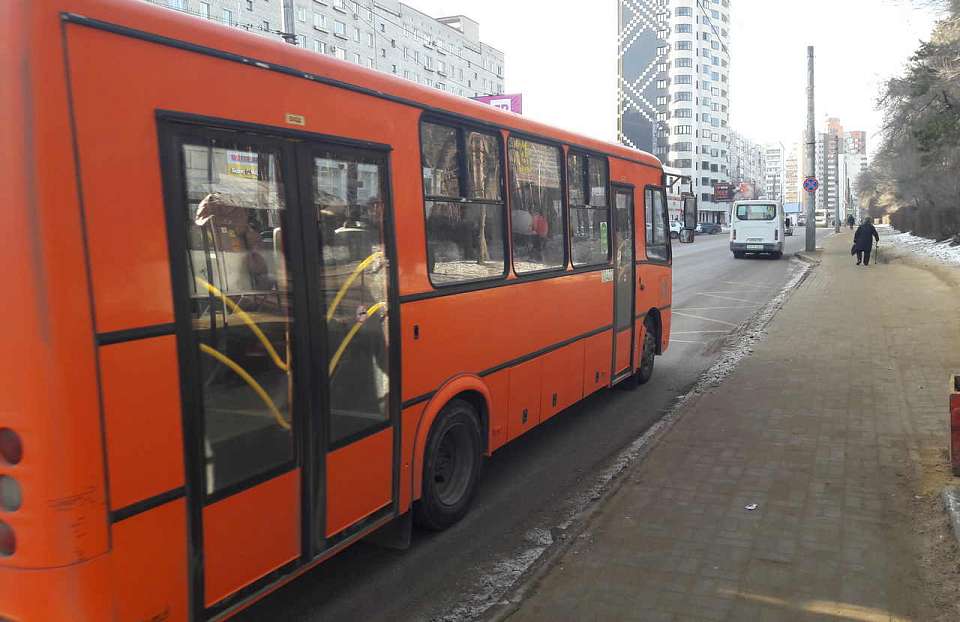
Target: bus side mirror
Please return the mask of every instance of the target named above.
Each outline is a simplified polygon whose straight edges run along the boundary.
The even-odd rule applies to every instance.
[[[683,225],[680,237],[681,242],[693,242],[695,238],[694,234],[698,221],[698,205],[696,196],[686,195],[682,199],[682,213]]]

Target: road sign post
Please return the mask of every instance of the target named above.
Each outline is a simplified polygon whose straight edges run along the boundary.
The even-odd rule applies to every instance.
[[[815,177],[807,177],[803,183],[803,188],[806,192],[811,193],[815,193],[819,188],[819,180]]]

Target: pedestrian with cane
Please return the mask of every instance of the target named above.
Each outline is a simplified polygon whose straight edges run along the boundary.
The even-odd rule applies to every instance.
[[[854,242],[851,253],[857,255],[857,265],[869,266],[874,241],[879,242],[879,235],[870,218],[866,217],[863,222],[857,229],[854,235]]]

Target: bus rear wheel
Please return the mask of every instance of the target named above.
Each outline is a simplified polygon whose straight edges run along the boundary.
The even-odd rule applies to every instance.
[[[479,478],[481,455],[481,444],[477,413],[474,407],[464,400],[454,399],[443,408],[432,427],[425,450],[422,490],[421,498],[414,507],[414,519],[418,526],[435,531],[444,530],[459,521],[467,512],[474,496]]]
[[[637,386],[645,384],[652,378],[654,371],[656,352],[657,327],[654,321],[647,319],[644,324],[644,335],[642,346],[640,364],[639,368],[635,376]]]

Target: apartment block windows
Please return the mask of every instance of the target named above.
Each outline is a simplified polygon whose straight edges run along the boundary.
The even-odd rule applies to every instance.
[[[319,53],[326,53],[326,45],[323,41],[315,40],[313,42],[313,51]]]
[[[326,19],[325,15],[319,14],[314,13],[313,18],[313,24],[315,29],[322,30],[326,30]]]
[[[676,83],[686,85],[692,84],[693,80],[691,75],[686,74],[676,76]]]
[[[685,58],[680,58],[676,59],[675,64],[677,68],[693,68],[693,59],[688,57]]]
[[[688,118],[688,119],[693,117],[693,110],[686,108],[682,108],[674,111],[674,116],[677,118]]]
[[[668,84],[667,80],[663,79],[659,79],[661,80],[657,80],[657,84],[656,85],[658,89],[666,89]]]
[[[229,9],[224,8],[222,11],[222,16],[224,23],[229,25],[233,25],[234,21],[233,12]]]
[[[335,19],[334,26],[334,34],[342,38],[346,38],[346,23],[336,20]]]
[[[678,7],[675,12],[676,16],[681,17],[693,17],[693,9],[690,7]]]
[[[682,102],[680,101],[687,102],[693,101],[693,96],[692,92],[688,91],[682,91],[675,93],[674,97],[675,101]]]
[[[361,36],[360,29],[354,26],[353,31],[353,39],[354,41],[359,43],[361,39]]]
[[[210,2],[200,2],[199,7],[199,12],[200,16],[206,19],[210,19]]]
[[[297,21],[301,22],[305,22],[307,13],[305,8],[297,6],[296,11]]]
[[[688,125],[677,125],[674,134],[679,135],[692,135],[692,126]]]
[[[663,106],[667,104],[668,100],[667,96],[658,96],[656,102],[657,106]]]
[[[678,24],[676,28],[676,33],[689,34],[693,33],[693,28],[692,24]]]
[[[686,41],[678,41],[676,44],[676,49],[680,51],[689,51],[693,50],[693,42],[688,40]]]

